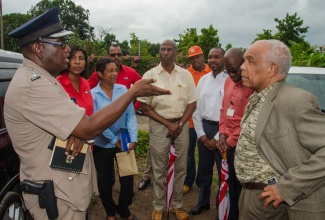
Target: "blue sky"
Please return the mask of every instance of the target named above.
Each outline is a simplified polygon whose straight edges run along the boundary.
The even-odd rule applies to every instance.
[[[274,35],[276,30],[274,18],[284,19],[287,12],[291,15],[297,12],[304,22],[304,26],[310,27],[305,39],[312,45],[325,45],[325,15],[324,11],[325,5],[325,0],[275,0],[271,1],[261,0],[202,0],[198,1],[186,0],[121,0],[117,1],[97,0],[74,0],[76,5],[81,5],[84,9],[88,9],[90,13],[90,25],[96,28],[101,27],[108,30],[111,29],[110,33],[115,34],[120,41],[126,40],[130,40],[130,33],[133,32],[141,39],[146,39],[151,42],[155,43],[159,43],[165,39],[178,39],[178,35],[182,33],[188,28],[196,28],[200,34],[201,28],[207,28],[211,24],[218,30],[218,34],[223,47],[230,43],[236,47],[248,47],[256,36],[257,33],[262,33],[264,28],[272,30]],[[21,13],[25,14],[31,7],[37,4],[40,0],[19,0],[2,0],[2,14],[17,13]]]

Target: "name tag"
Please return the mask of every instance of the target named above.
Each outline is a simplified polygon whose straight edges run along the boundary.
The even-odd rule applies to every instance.
[[[227,116],[231,116],[231,118],[234,114],[234,109],[230,108],[228,108],[227,112]]]

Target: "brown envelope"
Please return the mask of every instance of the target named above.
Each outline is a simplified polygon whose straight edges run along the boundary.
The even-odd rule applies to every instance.
[[[116,153],[116,157],[118,166],[119,172],[120,177],[138,174],[138,170],[136,161],[135,156],[134,150],[131,150],[129,154],[126,153],[128,152],[120,152]]]

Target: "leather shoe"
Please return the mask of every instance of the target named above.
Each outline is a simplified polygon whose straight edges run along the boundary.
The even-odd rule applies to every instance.
[[[151,179],[146,180],[142,179],[139,184],[138,188],[139,190],[143,190],[146,189],[149,184],[150,184],[151,180]]]
[[[185,185],[183,185],[182,191],[183,189],[183,194],[186,194],[190,189],[191,188]]]
[[[196,206],[192,209],[191,210],[189,213],[191,215],[196,215],[200,214],[203,210],[208,210],[210,209],[210,205],[200,206],[198,205]]]
[[[184,210],[183,208],[174,208],[173,211],[175,214],[177,218],[177,219],[182,220],[186,220],[188,219],[188,215],[187,214]]]
[[[162,216],[163,212],[162,210],[153,210],[152,215],[152,220],[162,220]]]

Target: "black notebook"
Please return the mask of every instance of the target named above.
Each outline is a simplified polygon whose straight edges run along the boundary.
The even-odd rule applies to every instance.
[[[82,171],[87,151],[88,151],[89,145],[86,141],[82,149],[78,155],[73,159],[71,157],[72,150],[71,149],[69,155],[65,155],[65,149],[67,141],[63,141],[56,137],[56,141],[54,146],[50,163],[50,168],[68,172],[79,173]]]

